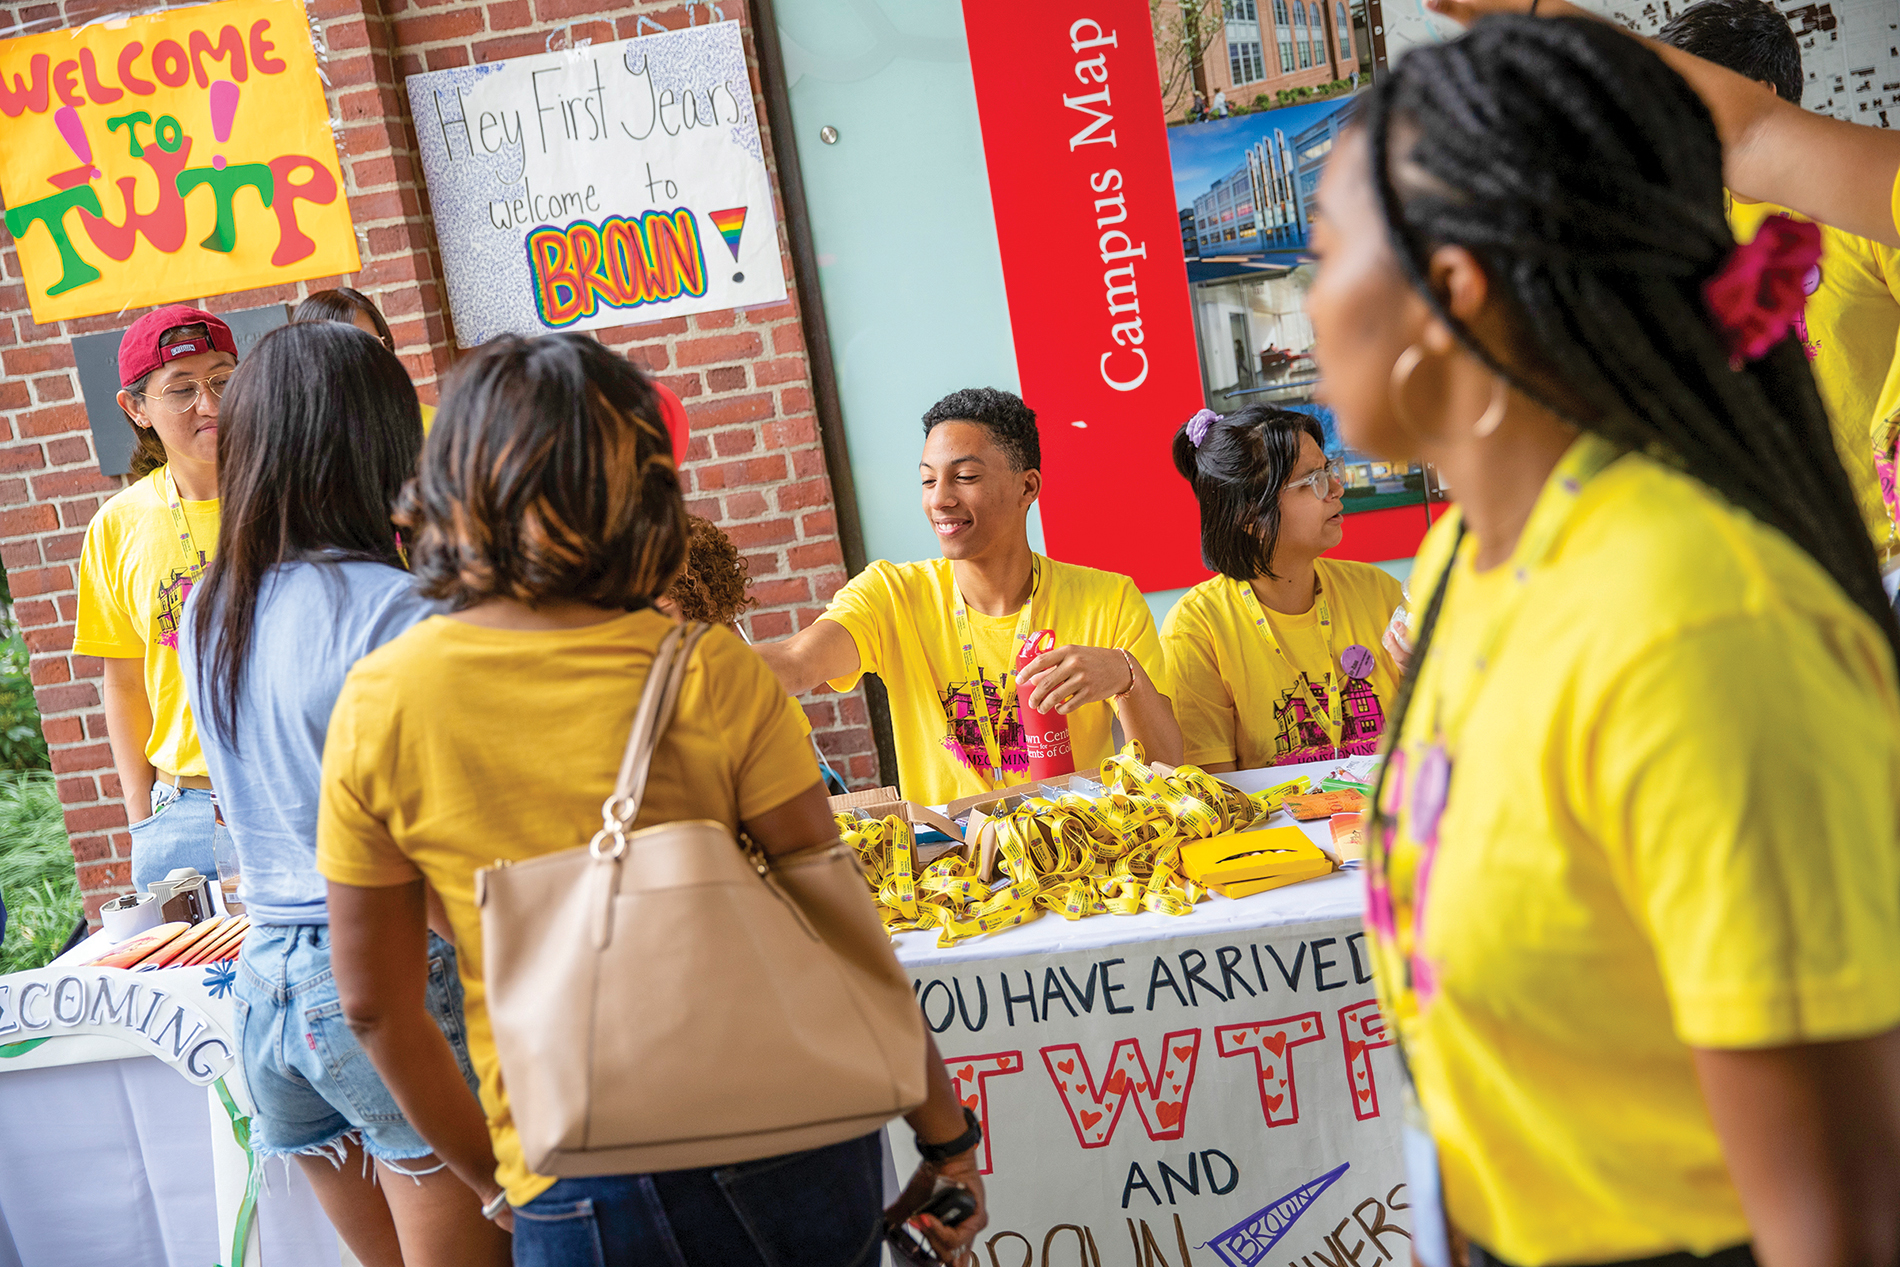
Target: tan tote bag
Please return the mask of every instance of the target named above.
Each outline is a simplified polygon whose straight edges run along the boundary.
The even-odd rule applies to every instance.
[[[509,1102],[530,1169],[556,1177],[653,1172],[733,1163],[828,1145],[867,1133],[926,1099],[923,1019],[848,846],[833,844],[771,859],[744,849],[722,822],[687,819],[628,832],[639,811],[654,750],[671,720],[694,647],[707,626],[690,625],[667,634],[650,670],[613,795],[603,804],[603,828],[583,847],[477,872],[487,1005]]]

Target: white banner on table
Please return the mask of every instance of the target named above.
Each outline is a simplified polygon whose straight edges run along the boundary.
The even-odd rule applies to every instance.
[[[168,1063],[196,1085],[210,1086],[232,1070],[237,1061],[234,1041],[227,1028],[206,1014],[210,1000],[226,995],[235,979],[235,964],[222,962],[191,971],[179,970],[160,976],[114,968],[52,967],[0,977],[0,1058],[29,1055],[36,1041],[91,1035],[112,1038]]]
[[[629,40],[411,76],[407,83],[458,342],[473,347],[499,334],[591,329],[784,300],[786,293],[774,208],[738,23],[729,20]]]
[[[1061,1267],[1301,1264],[1311,1267],[1368,1267],[1409,1260],[1409,1216],[1399,1144],[1399,1071],[1376,1001],[1364,935],[1357,920],[1332,919],[1293,927],[1226,931],[1016,958],[954,961],[911,969],[918,997],[963,1102],[982,1120],[990,1226],[978,1239],[979,1261],[990,1267]],[[890,1132],[900,1175],[916,1164],[908,1129],[899,1121]]]

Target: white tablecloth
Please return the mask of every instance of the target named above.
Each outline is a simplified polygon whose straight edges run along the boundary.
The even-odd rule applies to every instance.
[[[1050,912],[1032,922],[939,950],[934,929],[899,934],[894,940],[899,960],[911,968],[995,958],[1048,954],[1205,933],[1214,934],[1245,929],[1265,929],[1344,918],[1358,919],[1363,913],[1363,883],[1356,868],[1236,900],[1212,895],[1196,905],[1190,915],[1178,917],[1149,912],[1126,916],[1100,915],[1072,922]],[[1320,778],[1343,767],[1364,778],[1375,759],[1355,758],[1349,760],[1302,764],[1224,774],[1218,778],[1250,794],[1306,774],[1317,788]],[[1261,826],[1299,825],[1311,839],[1331,852],[1330,823],[1326,820],[1297,824],[1283,811]]]
[[[0,1063],[0,1267],[228,1267],[228,1247],[220,1247],[212,1163],[211,1108],[207,1093],[155,1058],[132,1058],[9,1071]],[[263,1262],[272,1267],[336,1267],[346,1259],[310,1188],[294,1168],[271,1162],[257,1212]]]

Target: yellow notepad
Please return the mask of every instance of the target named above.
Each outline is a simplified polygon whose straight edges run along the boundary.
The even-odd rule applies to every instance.
[[[1297,827],[1282,827],[1264,830],[1229,833],[1183,845],[1180,854],[1183,873],[1194,882],[1232,899],[1327,874],[1333,870],[1332,860]]]

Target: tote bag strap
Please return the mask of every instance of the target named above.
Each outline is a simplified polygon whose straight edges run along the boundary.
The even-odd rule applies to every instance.
[[[691,622],[669,631],[656,651],[635,715],[613,793],[603,805],[603,829],[594,839],[593,850],[599,856],[602,845],[611,840],[616,858],[624,850],[625,830],[636,818],[642,803],[652,757],[675,712],[685,675],[698,642],[711,627],[701,622]]]

